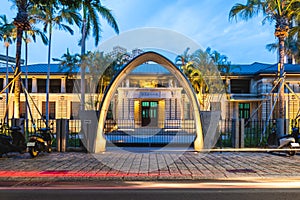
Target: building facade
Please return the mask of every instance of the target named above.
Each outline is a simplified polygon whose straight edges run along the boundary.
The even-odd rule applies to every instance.
[[[193,109],[184,89],[180,83],[173,74],[161,65],[151,62],[147,62],[142,64],[128,74],[118,87],[110,106],[107,116],[108,120],[118,121],[118,129],[128,130],[135,128],[151,127],[177,129],[187,126],[192,126],[193,120]],[[228,94],[224,93],[220,101],[221,115],[222,119],[233,119],[243,118],[247,120],[266,120],[275,118],[277,107],[274,105],[277,98],[276,81],[277,65],[254,63],[249,65],[236,65],[230,74],[221,74],[220,78],[224,80],[224,87],[227,87]],[[78,119],[79,115],[80,101],[80,75],[75,73],[71,75],[67,72],[61,69],[58,64],[52,64],[51,68],[49,112],[51,118],[56,119],[60,118],[65,119]],[[45,105],[46,97],[45,93],[47,66],[46,64],[28,65],[28,88],[29,96],[28,101],[32,115],[28,118],[41,119],[45,114]],[[285,69],[286,73],[285,77],[286,88],[285,93],[286,119],[294,119],[299,113],[300,103],[299,99],[300,93],[300,65],[290,64],[286,64]],[[8,101],[10,103],[6,106],[6,94],[2,92],[0,103],[0,118],[3,119],[7,110],[9,118],[14,118],[13,113],[14,105],[12,96]],[[96,109],[92,105],[100,96],[95,91],[91,91],[89,85],[89,76],[87,73],[86,86],[86,109]],[[4,88],[6,84],[6,67],[0,67],[0,89]],[[26,97],[23,92],[21,96],[21,117],[25,117],[26,105]],[[219,103],[207,100],[203,107],[207,111],[212,110],[211,103]],[[10,68],[9,79],[12,80],[13,76],[12,70]],[[22,67],[22,72],[26,71],[25,67]],[[21,80],[25,79],[24,73]]]

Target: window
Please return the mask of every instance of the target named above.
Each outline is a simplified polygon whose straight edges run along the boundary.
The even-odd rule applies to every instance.
[[[190,102],[186,102],[183,104],[184,108],[184,119],[192,119],[191,114],[192,106],[191,108]]]
[[[178,110],[178,104],[177,99],[169,99],[169,119],[179,119],[177,118],[178,112],[177,114]]]
[[[232,79],[230,83],[231,89],[231,93],[241,94],[244,93],[250,93],[250,86],[251,80],[236,80]]]
[[[28,83],[28,87],[27,90],[30,94],[32,91],[32,79],[27,78],[29,79],[27,79]],[[24,86],[25,87],[26,86],[25,83],[25,79],[23,80]]]
[[[61,89],[61,79],[50,79],[50,87],[49,89],[50,93],[60,93]]]
[[[11,90],[11,87],[12,87],[12,83],[11,83],[13,79],[11,78],[8,79],[8,84],[10,84],[10,86],[8,88],[9,88],[9,92]],[[6,79],[5,79],[5,83],[6,83]],[[10,83],[11,83],[11,84]]]
[[[49,119],[55,119],[56,112],[54,111],[56,110],[55,106],[55,102],[49,102]],[[42,102],[42,114],[45,119],[46,117],[46,102]]]
[[[50,79],[50,83],[49,90],[50,93],[60,93],[61,89],[61,80],[59,79]],[[37,81],[38,93],[46,93],[46,86],[47,80],[45,79],[38,79]]]
[[[37,79],[37,92],[40,93],[45,93],[46,91],[46,79]]]
[[[71,110],[70,115],[71,113],[70,119],[79,119],[80,102],[71,102]]]
[[[25,118],[26,116],[26,102],[20,102],[19,112],[20,118]],[[15,102],[13,102],[13,109],[15,109]],[[13,113],[14,115],[14,110]]]
[[[20,102],[20,118],[25,118],[26,116],[26,102]]]
[[[250,104],[248,103],[239,103],[239,118],[248,119],[250,118]]]
[[[80,79],[72,79],[68,78],[66,81],[66,93],[80,93],[81,89],[80,91],[80,86],[81,84]]]
[[[3,87],[3,81],[5,81],[5,79],[1,78],[0,79],[0,88],[2,91]]]

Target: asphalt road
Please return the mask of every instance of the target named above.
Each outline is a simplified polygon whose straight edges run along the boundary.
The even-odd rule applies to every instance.
[[[99,199],[104,200],[116,200],[120,199],[125,200],[188,200],[242,200],[256,200],[260,199],[267,200],[276,200],[297,199],[300,193],[298,189],[140,189],[136,190],[134,189],[130,190],[100,189],[92,189],[78,190],[70,189],[66,190],[62,189],[17,189],[13,190],[0,191],[0,199],[7,200],[28,200],[26,199],[35,200],[66,200],[70,199],[75,200],[95,200]]]
[[[296,180],[289,182],[283,182],[273,179],[262,182],[252,181],[207,181],[201,182],[197,181],[185,182],[178,182],[174,181],[166,182],[144,182],[130,181],[128,182],[110,181],[90,182],[92,181],[74,182],[65,181],[59,182],[34,182],[30,181],[26,182],[0,182],[0,200],[61,200],[95,200],[99,199],[104,200],[116,200],[120,199],[125,200],[189,200],[219,200],[253,200],[251,199],[276,200],[297,199],[300,195],[300,183]]]

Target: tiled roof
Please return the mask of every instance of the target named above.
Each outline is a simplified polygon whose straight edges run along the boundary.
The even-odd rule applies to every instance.
[[[238,65],[232,65],[231,74],[236,75],[257,75],[262,73],[273,74],[277,73],[277,64],[266,64],[256,62],[252,64]],[[151,63],[149,64],[143,64],[137,67],[133,71],[133,73],[140,74],[169,74],[170,72],[164,67],[160,65]],[[28,74],[47,74],[48,64],[34,64],[32,65],[28,65]],[[68,68],[61,68],[59,64],[50,64],[50,74],[65,74],[68,72]],[[300,64],[285,64],[285,72],[291,74],[296,73],[300,74]],[[0,67],[0,74],[6,74],[6,67]],[[80,73],[80,68],[78,66],[72,73]],[[21,66],[21,72],[25,72],[25,66]],[[12,73],[12,69],[9,67],[9,73]]]
[[[48,65],[46,64],[35,64],[31,65],[28,65],[28,73],[31,74],[46,74],[48,70]],[[63,68],[58,64],[50,64],[50,73],[55,74],[65,74],[68,70],[67,68]],[[0,67],[0,73],[6,73],[6,67]],[[21,70],[24,74],[26,70],[25,66],[21,66]],[[78,73],[80,72],[80,68],[78,67],[75,71],[74,69],[74,73]],[[9,73],[12,73],[13,71],[11,67],[9,67]]]
[[[255,75],[259,74],[264,73],[272,74],[277,73],[277,64],[267,64],[255,62],[255,63],[248,65],[232,65],[232,74],[243,75]],[[300,73],[300,65],[298,64],[285,64],[285,72],[288,73]]]
[[[284,65],[285,71],[286,73],[290,73],[291,74],[296,73],[300,73],[300,65],[298,64],[286,64]],[[261,73],[276,73],[277,71],[278,66],[279,65],[275,64],[270,66],[269,67],[264,69],[258,72]]]
[[[132,72],[132,73],[137,74],[147,74],[145,73],[150,74],[169,74],[170,72],[164,67],[160,65],[156,64],[143,64],[135,68]]]

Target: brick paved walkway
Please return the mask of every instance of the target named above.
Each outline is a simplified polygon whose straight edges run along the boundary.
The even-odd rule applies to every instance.
[[[298,155],[291,157],[266,153],[232,152],[214,153],[172,152],[139,152],[117,151],[109,151],[104,153],[96,155],[78,152],[70,152],[62,153],[54,152],[50,154],[44,153],[40,155],[35,159],[31,159],[28,153],[22,155],[18,154],[12,154],[8,157],[0,158],[0,181],[21,180],[32,180],[36,179],[43,180],[145,180],[216,180],[249,179],[254,178],[258,179],[275,178],[291,178],[300,180],[300,156]]]

